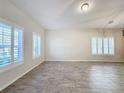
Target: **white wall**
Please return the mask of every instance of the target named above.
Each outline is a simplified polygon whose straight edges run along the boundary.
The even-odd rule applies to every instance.
[[[118,62],[123,61],[124,63],[124,50],[123,52],[124,44],[124,37],[122,35],[122,30],[120,29],[116,29],[114,30],[110,29],[106,30],[108,34],[115,37],[115,56],[93,56],[91,53],[91,38],[95,36],[98,36],[98,32],[101,33],[99,29],[95,29],[87,30],[89,29],[86,29],[82,30],[57,30],[47,31],[46,34],[46,60],[49,61],[104,61],[110,61],[114,62],[114,61]]]
[[[35,67],[42,62],[43,62],[44,58],[44,30],[28,16],[27,16],[17,8],[15,6],[8,2],[10,0],[0,0],[0,17],[9,21],[24,28],[24,63],[21,65],[17,67],[15,67],[6,71],[2,73],[0,73],[0,90],[1,90],[17,79],[25,73]],[[39,32],[37,33],[41,34],[42,38],[42,57],[36,60],[33,60],[32,57],[32,32]]]

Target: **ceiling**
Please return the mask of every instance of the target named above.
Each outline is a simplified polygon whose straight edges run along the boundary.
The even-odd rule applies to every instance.
[[[92,28],[123,28],[124,26],[124,0],[88,0],[90,6],[88,11],[87,12],[83,12],[79,11],[79,8],[82,3],[86,1],[87,0],[8,0],[12,3],[17,7],[21,9],[21,10],[29,15],[39,23],[46,29],[51,29],[49,30],[56,29],[73,29]],[[108,24],[108,22],[112,20],[115,22],[111,24]]]

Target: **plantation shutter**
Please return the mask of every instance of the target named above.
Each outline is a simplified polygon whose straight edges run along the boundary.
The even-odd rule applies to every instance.
[[[36,58],[40,56],[41,54],[41,39],[40,35],[36,34],[38,33],[33,33],[33,57]]]
[[[20,28],[18,28],[14,26],[2,23],[0,23],[0,67],[3,67],[7,65],[12,64],[16,62],[22,62],[23,60],[23,30]]]
[[[11,64],[12,59],[11,58],[11,52],[12,54],[11,50],[12,52],[11,47],[11,35],[12,33],[11,28],[12,30],[11,26],[10,26],[0,23],[0,67],[10,64]]]
[[[23,33],[22,29],[16,28],[14,30],[14,62],[21,62],[23,58]]]

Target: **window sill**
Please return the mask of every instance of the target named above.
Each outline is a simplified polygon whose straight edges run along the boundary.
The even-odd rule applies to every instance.
[[[17,62],[19,63],[15,63],[9,64],[3,67],[0,67],[0,73],[7,71],[14,68],[23,64],[23,62]]]

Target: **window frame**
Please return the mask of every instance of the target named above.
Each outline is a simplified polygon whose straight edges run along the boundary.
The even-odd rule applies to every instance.
[[[33,32],[33,34],[32,34],[32,41],[33,41],[32,46],[33,48],[32,48],[32,57],[33,57],[33,59],[37,59],[41,57],[41,35],[39,35],[39,33],[36,32]],[[37,42],[37,45],[39,45],[39,46],[36,46],[40,48],[38,50],[40,50],[39,52],[36,53],[34,53],[35,52],[35,49],[34,48],[36,47],[34,45],[35,44],[34,35],[37,38],[37,41],[38,39],[40,40],[39,42]],[[40,42],[40,44],[39,43]],[[39,39],[40,38],[40,39]]]
[[[116,55],[115,44],[115,37],[112,36],[108,37],[99,37],[95,36],[97,37],[92,37],[91,40],[91,53],[92,55],[97,56],[115,56]],[[109,51],[110,50],[109,47],[110,47],[109,44],[109,39],[112,38],[113,38],[114,44],[114,48],[113,46],[114,51],[113,54],[110,54]],[[97,50],[96,48],[97,52],[96,50],[97,53],[95,54],[93,54],[92,49],[92,39],[95,38],[97,39],[96,42],[96,46]],[[98,42],[98,38],[102,38],[102,53],[100,55],[98,52]],[[107,38],[108,40],[108,54],[105,54],[104,51],[104,39]]]
[[[10,26],[12,28],[11,33],[11,49],[13,49],[13,50],[11,54],[14,55],[15,54],[12,54],[14,51],[14,30],[15,28],[23,30],[22,31],[22,61],[16,62],[14,62],[14,60],[9,64],[5,66],[1,67],[0,68],[0,73],[13,68],[21,65],[24,63],[24,28],[21,27],[17,25],[6,20],[2,18],[0,18],[0,23]]]

